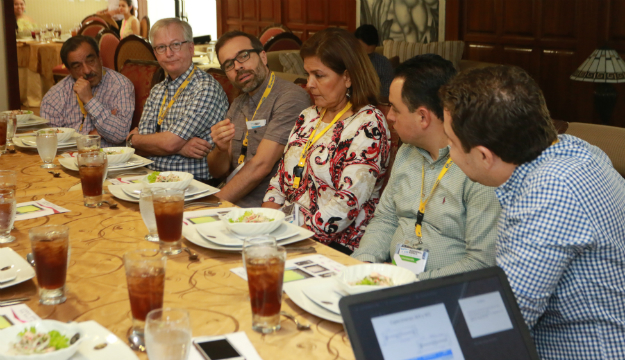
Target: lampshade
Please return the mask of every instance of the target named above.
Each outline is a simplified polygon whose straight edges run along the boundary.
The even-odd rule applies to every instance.
[[[594,51],[585,61],[570,77],[571,80],[599,83],[620,83],[625,82],[625,62],[621,59],[616,51],[607,47],[603,47]]]

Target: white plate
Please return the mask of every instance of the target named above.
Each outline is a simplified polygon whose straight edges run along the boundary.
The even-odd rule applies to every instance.
[[[245,236],[240,236],[228,230],[222,220],[208,223],[196,225],[196,230],[204,239],[209,241],[218,245],[231,247],[234,246],[241,248],[244,242]],[[303,228],[296,226],[287,226],[291,223],[282,223],[278,228],[268,235],[275,237],[278,240],[283,240],[298,235]]]
[[[125,163],[124,162],[125,166],[119,166],[109,165],[108,170],[109,171],[127,170],[137,168],[143,167],[153,163],[153,161],[135,154],[130,158],[129,162]],[[63,157],[59,158],[59,163],[64,167],[69,170],[78,171],[77,161],[75,157],[70,158]]]
[[[23,282],[31,279],[35,276],[35,272],[33,268],[28,264],[28,262],[13,250],[10,248],[6,247],[4,248],[0,248],[0,268],[12,264],[16,272],[16,278],[13,280],[8,282],[0,283],[0,289],[6,288]]]
[[[17,147],[25,148],[36,149],[36,136],[21,136],[19,137],[13,137],[13,142]],[[57,143],[57,149],[70,148],[76,146],[76,137],[80,136],[80,134],[75,134],[73,138],[67,142]]]
[[[108,360],[113,359],[138,360],[136,354],[127,346],[125,342],[121,340],[115,335],[98,323],[94,321],[87,321],[76,324],[86,334],[80,346],[78,352],[69,360]],[[107,342],[107,347],[95,351],[94,346]]]
[[[18,121],[17,124],[17,128],[27,127],[32,126],[45,124],[49,123],[49,121],[33,114],[32,113],[28,121]]]
[[[126,201],[135,203],[139,203],[139,199],[129,195],[122,188],[129,186],[143,185],[141,184],[126,184],[124,185],[109,185],[108,188],[111,194],[117,198]],[[194,179],[191,184],[191,185],[205,192],[201,192],[189,197],[185,197],[185,201],[190,201],[198,199],[212,195],[220,191],[218,189],[200,182]]]
[[[342,297],[349,295],[343,291],[337,283],[334,277],[329,278],[322,278],[326,281],[321,282],[313,286],[308,286],[302,290],[305,295],[316,304],[336,314],[340,315],[339,302]]]
[[[183,236],[191,242],[199,246],[209,249],[223,251],[236,251],[240,252],[242,248],[242,240],[241,245],[235,246],[224,246],[211,242],[215,239],[208,240],[201,236],[196,229],[198,226],[207,225],[203,224],[201,225],[183,225]],[[307,239],[314,235],[314,233],[308,230],[289,223],[285,223],[287,227],[292,229],[295,228],[299,233],[299,235],[294,236],[277,241],[279,245],[287,245]],[[213,222],[206,224],[210,225],[219,223],[217,222]]]
[[[192,180],[189,186],[185,192],[185,198],[194,196],[203,193],[208,192],[215,193],[211,191],[219,190],[200,182],[196,180]],[[128,184],[122,185],[122,191],[127,195],[136,199],[140,199],[140,191],[144,188],[144,184],[140,183],[134,183],[132,184]]]
[[[301,308],[311,314],[329,321],[339,323],[344,323],[341,315],[336,314],[318,305],[306,296],[302,291],[307,288],[321,284],[331,279],[325,278],[314,277],[308,279],[289,282],[284,284],[283,289],[292,301]]]

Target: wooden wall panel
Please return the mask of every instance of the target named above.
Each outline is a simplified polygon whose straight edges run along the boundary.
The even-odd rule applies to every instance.
[[[327,13],[326,2],[322,0],[309,0],[305,2],[306,15],[306,19],[308,24],[313,24],[322,25],[326,23]]]
[[[265,22],[271,22],[269,23],[280,22],[275,18],[275,14],[280,12],[280,3],[273,0],[259,0],[259,20]],[[278,9],[275,9],[277,5]]]
[[[286,0],[283,5],[284,9],[282,12],[284,15],[284,21],[291,24],[295,23],[300,24],[304,24],[306,21],[304,15],[302,3],[300,0]]]
[[[497,54],[498,51],[494,45],[482,44],[470,44],[465,52],[467,58],[473,60],[477,61],[490,62],[496,62],[499,57]]]
[[[534,36],[536,11],[535,6],[535,0],[507,0],[502,3],[502,10],[503,14],[502,29],[503,35]]]
[[[225,2],[226,6],[224,7],[227,11],[226,12],[227,16],[223,18],[228,19],[239,19],[241,18],[240,5],[239,1],[229,1]]]
[[[608,17],[609,25],[609,32],[608,36],[610,40],[617,41],[625,41],[625,0],[610,0],[609,3],[609,13]]]
[[[257,5],[256,0],[242,0],[242,10],[243,16],[241,17],[245,20],[256,20],[257,18],[257,11],[256,13]]]
[[[497,17],[496,14],[496,0],[472,0],[469,6],[464,6],[465,12],[466,34],[479,33],[485,33],[495,35],[497,27],[496,22]]]
[[[559,38],[564,38],[571,39],[575,37],[578,26],[577,20],[579,7],[578,5],[579,1],[563,0],[542,0],[542,33],[544,37]]]
[[[503,64],[517,66],[526,70],[535,80],[540,81],[540,75],[537,69],[537,65],[535,60],[539,54],[539,51],[531,48],[511,46],[505,46],[503,49],[501,59]]]

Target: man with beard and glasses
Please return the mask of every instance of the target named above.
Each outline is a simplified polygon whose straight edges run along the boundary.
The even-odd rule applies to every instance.
[[[109,147],[124,143],[126,137],[129,132],[135,105],[135,93],[133,84],[124,76],[110,69],[104,68],[100,59],[98,46],[93,38],[85,36],[73,36],[63,44],[60,54],[63,63],[71,73],[49,90],[44,97],[41,104],[40,116],[50,121],[50,126],[74,128],[80,134],[101,135],[101,147]]]
[[[300,113],[310,105],[310,96],[300,87],[278,77],[267,68],[267,57],[262,45],[256,37],[240,31],[232,31],[222,35],[216,45],[216,52],[222,68],[233,85],[242,90],[243,94],[234,100],[224,120],[211,127],[215,147],[206,159],[211,173],[215,177],[225,177],[229,174],[227,183],[216,196],[234,203],[242,207],[252,207],[261,205],[270,180],[276,172],[290,133]]]

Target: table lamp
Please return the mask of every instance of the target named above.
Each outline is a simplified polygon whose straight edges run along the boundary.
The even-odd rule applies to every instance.
[[[608,125],[617,99],[617,94],[616,90],[612,84],[625,82],[625,63],[619,56],[615,50],[607,47],[603,47],[594,51],[585,61],[570,77],[571,80],[597,83],[594,94],[595,108],[600,116],[602,124]]]

